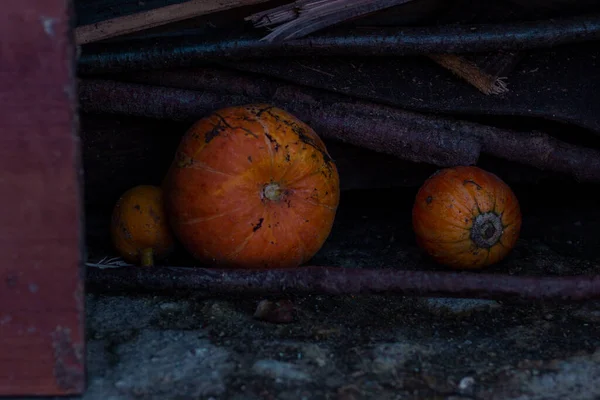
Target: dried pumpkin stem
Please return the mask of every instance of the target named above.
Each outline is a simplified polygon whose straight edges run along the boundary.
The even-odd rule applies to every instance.
[[[269,200],[274,201],[278,201],[281,199],[282,193],[282,189],[280,185],[276,183],[271,183],[266,185],[263,189],[263,197],[268,199]]]
[[[503,233],[503,225],[500,216],[493,212],[478,214],[474,219],[471,231],[471,239],[478,247],[487,249],[492,247],[498,243]]]
[[[152,248],[147,248],[140,251],[140,261],[142,266],[154,266],[154,252]]]

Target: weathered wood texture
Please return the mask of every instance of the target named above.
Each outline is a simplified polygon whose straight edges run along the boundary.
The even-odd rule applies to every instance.
[[[77,44],[83,44],[115,37],[177,22],[184,20],[233,8],[257,4],[268,1],[269,0],[191,0],[178,4],[165,5],[158,8],[147,11],[119,17],[95,23],[77,27],[75,31],[75,39]]]
[[[174,156],[178,144],[191,122],[186,122],[107,114],[82,114],[80,118],[83,161],[85,172],[85,193],[86,215],[109,212],[123,192],[138,184],[160,184]],[[381,189],[400,187],[417,187],[439,167],[433,165],[413,163],[388,155],[340,142],[324,138],[327,147],[339,170],[341,190]],[[478,165],[501,176],[506,182],[524,185],[537,184],[545,181],[564,182],[567,178],[559,174],[513,163],[484,155],[478,160]],[[100,231],[106,237],[108,230],[108,225],[104,225]],[[93,230],[88,223],[87,232]]]
[[[0,17],[0,188],[0,254],[0,395],[57,395],[82,393],[84,386],[83,288],[82,281],[82,220],[80,198],[80,169],[74,81],[74,47],[72,43],[68,0],[21,0],[3,2]]]

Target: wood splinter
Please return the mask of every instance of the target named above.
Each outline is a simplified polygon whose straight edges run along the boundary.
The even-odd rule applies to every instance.
[[[454,73],[454,74],[473,86],[486,95],[494,95],[508,92],[507,84],[502,77],[498,77],[488,74],[480,69],[476,64],[459,55],[451,54],[431,54],[427,56],[439,65]]]

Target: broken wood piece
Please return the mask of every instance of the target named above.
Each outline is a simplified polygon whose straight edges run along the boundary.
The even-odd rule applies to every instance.
[[[75,41],[79,45],[132,33],[151,28],[196,17],[203,15],[226,10],[237,7],[252,5],[269,1],[267,0],[190,0],[185,2],[157,8],[151,10],[115,18],[96,23],[80,26],[75,29]]]
[[[83,111],[108,112],[131,115],[192,121],[202,117],[219,108],[257,102],[267,102],[285,109],[310,125],[323,137],[355,145],[410,161],[432,164],[440,167],[476,164],[480,151],[503,159],[538,168],[569,175],[582,182],[600,182],[600,151],[568,143],[539,132],[518,132],[475,123],[421,114],[365,101],[357,101],[342,95],[337,95],[320,90],[291,85],[279,85],[272,96],[253,97],[204,91],[169,88],[102,80],[82,80],[79,85],[80,105]]]
[[[298,0],[293,3],[281,6],[249,16],[245,19],[252,21],[256,27],[262,27],[282,24],[261,40],[270,41],[297,39],[320,30],[348,20],[358,18],[391,7],[410,2],[411,0]]]
[[[249,270],[156,266],[151,269],[131,267],[104,269],[87,267],[87,283],[90,290],[104,292],[123,292],[180,293],[184,291],[215,296],[256,296],[290,294],[309,295],[389,294],[411,296],[436,296],[470,298],[482,298],[498,300],[543,300],[579,301],[600,298],[600,276],[534,277],[493,273],[463,272],[408,271],[395,268],[371,268],[367,269],[311,266],[288,269],[257,271]]]
[[[473,86],[486,95],[506,93],[508,89],[506,82],[501,77],[490,75],[483,71],[473,62],[459,55],[451,54],[432,54],[427,56],[441,66],[447,69]]]

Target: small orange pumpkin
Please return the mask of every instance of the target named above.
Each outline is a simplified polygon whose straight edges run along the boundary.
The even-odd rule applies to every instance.
[[[162,188],[150,185],[141,185],[130,189],[123,194],[117,202],[113,211],[111,223],[111,235],[114,246],[124,260],[144,266],[153,266],[155,259],[165,258],[174,248],[175,239],[167,220],[164,205]]]
[[[477,269],[496,263],[505,257],[515,245],[519,235],[522,219],[518,200],[509,186],[495,175],[474,166],[459,166],[438,171],[429,178],[418,191],[413,208],[413,226],[419,246],[438,262],[457,269]]]
[[[179,240],[192,255],[203,263],[240,268],[276,268],[295,267],[307,261],[321,248],[331,231],[339,201],[339,176],[335,165],[322,141],[310,127],[286,111],[266,104],[256,104],[222,109],[196,122],[183,137],[165,181],[167,211],[174,231]]]

